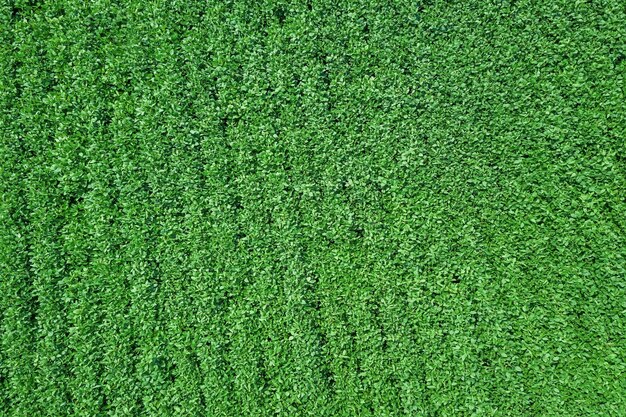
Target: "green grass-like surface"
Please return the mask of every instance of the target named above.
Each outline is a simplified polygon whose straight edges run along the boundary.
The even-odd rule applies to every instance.
[[[0,416],[626,416],[626,6],[622,0],[574,1],[162,1],[0,1]]]

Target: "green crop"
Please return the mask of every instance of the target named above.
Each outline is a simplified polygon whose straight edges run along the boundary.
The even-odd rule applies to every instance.
[[[626,416],[626,8],[622,0],[422,0],[299,0],[222,1],[0,0],[0,417],[79,416],[332,416]]]

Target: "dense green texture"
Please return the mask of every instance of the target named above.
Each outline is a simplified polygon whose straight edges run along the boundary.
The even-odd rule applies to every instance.
[[[0,416],[51,416],[626,416],[626,6],[623,1],[247,1],[2,1],[0,29],[0,315]]]

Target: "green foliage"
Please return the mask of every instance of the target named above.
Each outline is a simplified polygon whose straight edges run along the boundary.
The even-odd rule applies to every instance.
[[[620,0],[531,2],[526,0],[452,1],[155,1],[1,0],[0,11],[0,416],[626,416],[626,9]]]

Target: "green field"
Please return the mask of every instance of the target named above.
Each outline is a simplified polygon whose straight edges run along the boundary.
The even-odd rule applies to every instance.
[[[377,0],[224,1],[0,0],[0,417],[81,416],[312,416],[319,417],[376,416],[626,416],[626,3],[622,0]]]

